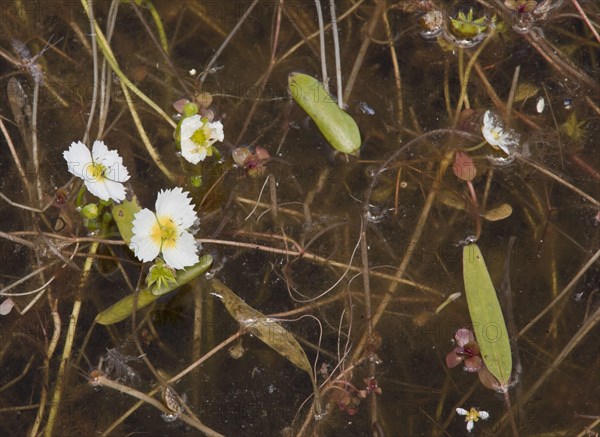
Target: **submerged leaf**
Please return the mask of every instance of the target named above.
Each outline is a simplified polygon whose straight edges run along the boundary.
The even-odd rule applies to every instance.
[[[507,329],[497,296],[482,255],[476,244],[468,244],[463,249],[463,276],[469,311],[483,360],[491,374],[499,381],[501,386],[506,387],[510,379],[512,368],[512,360],[511,349]]]
[[[484,218],[489,221],[498,221],[504,219],[508,217],[512,214],[513,209],[512,209],[511,205],[507,204],[508,203],[504,203],[500,205],[483,213]]]
[[[320,131],[330,144],[338,151],[350,154],[355,154],[361,146],[361,136],[357,125],[353,118],[340,108],[318,80],[308,75],[299,73],[291,73],[289,77],[289,89],[294,100],[299,104],[315,123]]]
[[[211,255],[205,255],[200,257],[199,262],[186,270],[179,270],[176,275],[177,285],[171,282],[157,291],[154,287],[150,288],[146,288],[139,293],[136,309],[138,310],[152,303],[162,295],[171,292],[200,275],[208,270],[212,263],[213,259]],[[95,321],[102,325],[110,325],[121,321],[129,317],[133,311],[134,295],[132,294],[122,299],[97,315]]]
[[[129,245],[133,232],[132,230],[133,226],[132,222],[136,213],[140,211],[141,207],[135,195],[134,195],[131,200],[125,200],[119,204],[113,204],[112,209],[112,214],[116,223],[122,238],[125,243]]]
[[[212,285],[216,292],[215,295],[221,298],[227,310],[234,319],[239,323],[242,328],[254,335],[274,350],[299,368],[306,371],[312,377],[312,368],[304,351],[293,335],[279,324],[248,305],[231,290],[220,281],[213,279]]]
[[[586,120],[579,121],[575,112],[573,112],[564,123],[560,125],[560,129],[574,141],[578,141],[582,140],[585,136],[586,132],[585,126]]]
[[[459,195],[452,191],[448,190],[441,190],[436,199],[443,204],[454,209],[461,210],[461,211],[466,209],[466,205],[464,200]]]
[[[523,101],[538,94],[539,88],[535,84],[524,82],[518,84],[514,96],[514,101],[517,102]]]

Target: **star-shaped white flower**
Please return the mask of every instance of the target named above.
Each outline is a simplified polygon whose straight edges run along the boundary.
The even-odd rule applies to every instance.
[[[214,122],[209,122],[206,118],[202,118],[197,114],[186,118],[182,122],[180,128],[180,134],[181,152],[183,157],[192,164],[196,164],[212,154],[212,145],[218,141],[222,142],[224,139],[223,125],[220,121]]]
[[[91,153],[86,145],[79,141],[72,143],[68,150],[63,152],[63,156],[68,165],[68,171],[83,180],[87,189],[93,194],[105,201],[111,199],[117,202],[120,202],[125,199],[125,189],[122,183],[129,179],[129,175],[127,169],[123,164],[122,159],[116,150],[109,151],[103,141],[96,140],[93,144]]]
[[[499,148],[508,155],[510,154],[510,148],[514,148],[518,143],[519,139],[518,135],[509,129],[504,129],[503,125],[498,115],[489,110],[484,113],[483,124],[481,131],[486,141],[493,147],[497,149]]]
[[[155,205],[156,213],[145,208],[135,214],[133,222],[133,235],[129,246],[134,252],[137,258],[144,262],[152,261],[162,252],[164,262],[175,269],[181,269],[195,264],[199,261],[197,244],[193,236],[188,230],[198,219],[195,211],[187,192],[183,192],[182,188],[177,187],[171,190],[163,190],[158,193]]]
[[[485,420],[490,417],[489,413],[485,411],[480,411],[473,407],[468,411],[462,408],[456,408],[457,414],[465,416],[465,420],[467,423],[466,427],[468,432],[472,431],[474,427],[474,423],[480,419]]]

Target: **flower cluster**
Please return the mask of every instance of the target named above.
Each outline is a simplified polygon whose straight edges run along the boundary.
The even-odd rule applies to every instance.
[[[183,192],[182,188],[178,187],[171,190],[159,191],[155,205],[155,212],[145,208],[135,214],[132,224],[132,236],[129,246],[137,258],[144,262],[153,261],[162,253],[164,264],[159,260],[155,270],[151,269],[149,282],[156,283],[157,287],[163,286],[170,280],[174,280],[174,276],[167,274],[169,269],[181,269],[194,265],[199,261],[197,244],[189,229],[198,219],[195,211],[187,192]],[[81,142],[73,142],[68,150],[62,154],[67,162],[69,172],[82,179],[87,190],[105,202],[98,207],[94,202],[80,208],[87,227],[97,229],[96,219],[99,215],[102,208],[110,202],[120,202],[125,200],[126,192],[123,183],[129,179],[129,173],[117,151],[111,150],[102,141],[96,140],[91,151]]]
[[[176,282],[175,269],[183,269],[199,262],[198,247],[190,229],[198,220],[191,197],[180,187],[159,191],[155,204],[155,211],[145,208],[135,213],[133,218],[129,246],[137,258],[144,262],[157,260],[150,269],[147,279],[148,286],[159,289],[167,286],[171,282]],[[126,190],[123,183],[129,180],[129,173],[117,151],[108,149],[103,141],[95,140],[91,150],[81,142],[73,142],[63,155],[68,165],[68,171],[83,180],[85,187],[80,190],[76,201],[88,230],[100,229],[100,217],[107,228],[112,218],[109,212],[102,214],[102,209],[116,203],[124,201],[126,197]],[[224,141],[223,125],[220,121],[212,122],[212,112],[208,111],[206,105],[201,108],[197,105],[185,100],[181,110],[183,116],[175,132],[175,139],[180,147],[182,157],[191,163],[196,164],[219,151],[213,145],[218,141]],[[99,204],[93,203],[83,204],[85,189],[102,200]],[[260,167],[266,155],[261,154],[256,161],[248,162],[248,166]],[[191,183],[202,177],[194,176]]]

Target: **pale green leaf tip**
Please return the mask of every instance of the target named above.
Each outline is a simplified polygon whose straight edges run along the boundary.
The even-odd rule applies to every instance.
[[[336,104],[320,82],[313,77],[302,73],[293,72],[288,75],[289,90],[293,98],[311,118],[330,145],[340,152],[356,156],[362,144],[362,140],[358,126],[353,118]],[[318,98],[306,98],[311,95]]]

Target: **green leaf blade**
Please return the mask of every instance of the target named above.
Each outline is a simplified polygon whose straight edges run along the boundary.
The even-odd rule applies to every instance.
[[[291,73],[288,78],[290,91],[294,100],[299,104],[315,123],[320,131],[329,143],[338,151],[350,154],[356,154],[361,145],[361,136],[357,125],[353,118],[340,108],[318,80],[308,75],[299,73]]]
[[[469,244],[463,248],[463,273],[465,289],[469,311],[483,360],[490,373],[497,379],[502,387],[508,386],[512,370],[512,357],[508,333],[501,308],[491,279],[480,250],[476,244]]]
[[[125,200],[119,204],[114,204],[112,207],[112,214],[124,242],[125,242],[128,246],[133,235],[133,221],[135,214],[141,210],[141,207],[135,195],[134,194],[131,200]]]
[[[177,284],[169,283],[168,286],[161,288],[156,295],[148,288],[142,290],[139,294],[136,309],[139,310],[150,304],[163,295],[173,291],[183,285],[189,282],[208,270],[212,264],[213,260],[212,255],[205,255],[200,257],[199,262],[186,270],[179,270],[176,276]],[[130,316],[133,311],[134,295],[132,294],[122,299],[97,315],[95,321],[102,325],[110,325],[124,320]]]

